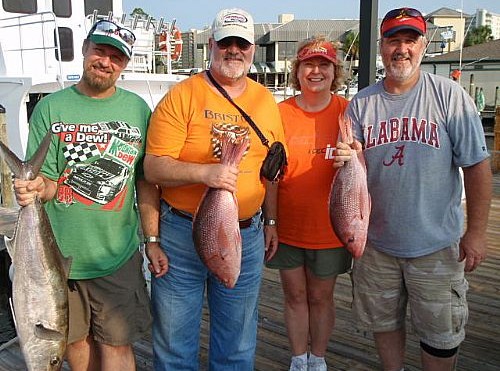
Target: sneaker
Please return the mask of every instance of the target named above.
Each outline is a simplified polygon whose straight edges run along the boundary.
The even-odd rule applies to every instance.
[[[327,371],[327,365],[324,359],[325,358],[317,358],[315,359],[309,359],[307,365],[307,370],[310,371]]]
[[[291,364],[289,370],[290,371],[308,371],[308,365],[307,361],[303,360],[299,358],[292,358]]]

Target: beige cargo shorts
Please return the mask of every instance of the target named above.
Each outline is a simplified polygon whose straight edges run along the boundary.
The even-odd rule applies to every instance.
[[[426,256],[415,258],[396,258],[378,251],[368,244],[362,257],[355,261],[352,274],[353,284],[353,310],[356,325],[374,332],[393,331],[404,327],[406,318],[408,303],[413,329],[423,342],[438,349],[450,349],[458,346],[465,337],[465,327],[468,317],[468,308],[466,298],[468,283],[464,276],[464,262],[458,262],[459,250],[458,243]]]

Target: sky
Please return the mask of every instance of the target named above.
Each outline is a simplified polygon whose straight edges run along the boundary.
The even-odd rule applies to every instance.
[[[201,29],[211,25],[213,19],[220,9],[238,7],[250,12],[256,23],[277,23],[279,13],[293,13],[296,19],[359,19],[359,1],[353,0],[294,0],[290,1],[282,0],[153,0],[146,1],[142,0],[123,0],[124,13],[130,14],[134,8],[141,8],[147,13],[157,19],[163,17],[165,21],[169,22],[176,18],[176,24],[182,32],[193,28]],[[463,9],[464,13],[475,14],[476,9],[485,9],[493,13],[500,14],[500,0],[422,0],[418,1],[378,0],[379,10],[378,14],[381,19],[386,12],[394,8],[405,7],[414,7],[424,13],[430,13],[442,7],[453,9]]]

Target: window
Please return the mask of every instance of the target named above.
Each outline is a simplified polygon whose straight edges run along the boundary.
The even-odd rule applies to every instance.
[[[89,15],[93,14],[94,10],[98,10],[98,14],[103,15],[107,15],[108,13],[113,11],[112,0],[85,0],[85,15]]]
[[[3,9],[7,12],[32,14],[37,12],[37,7],[36,0],[2,0]]]
[[[53,6],[52,4],[54,14],[58,17],[64,17],[68,18],[72,16],[71,0],[53,0]]]
[[[71,29],[66,27],[59,27],[59,36],[60,46],[61,58],[59,58],[58,53],[58,49],[55,50],[55,56],[57,60],[66,61],[72,61],[74,58],[74,53],[73,34]],[[57,47],[57,38],[54,32],[55,43],[54,43]]]

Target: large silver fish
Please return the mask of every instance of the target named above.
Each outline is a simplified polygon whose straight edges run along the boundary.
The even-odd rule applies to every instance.
[[[359,258],[363,253],[366,245],[368,226],[371,207],[371,201],[367,185],[367,172],[364,158],[361,146],[359,142],[353,140],[351,121],[348,117],[339,116],[339,126],[343,142],[351,145],[351,160],[346,162],[335,174],[332,184],[329,201],[329,211],[331,224],[336,234],[348,251],[352,254],[353,258]]]
[[[201,200],[193,221],[193,238],[196,249],[202,261],[213,274],[228,288],[234,288],[240,273],[242,244],[238,219],[238,204],[235,195],[231,192],[223,189],[213,188],[208,188]],[[248,146],[248,140],[247,135],[232,136],[229,132],[221,135],[221,163],[236,166],[240,163],[242,157]]]
[[[68,329],[68,302],[67,283],[70,261],[62,256],[54,237],[48,217],[40,200],[36,199],[33,203],[21,208],[12,238],[5,237],[6,246],[14,267],[13,286],[13,307],[15,323],[20,345],[28,370],[37,371],[60,370],[61,368],[67,343]],[[36,153],[29,161],[23,162],[0,141],[0,153],[17,179],[31,180],[36,177],[47,153],[51,140],[50,132],[44,139]]]

